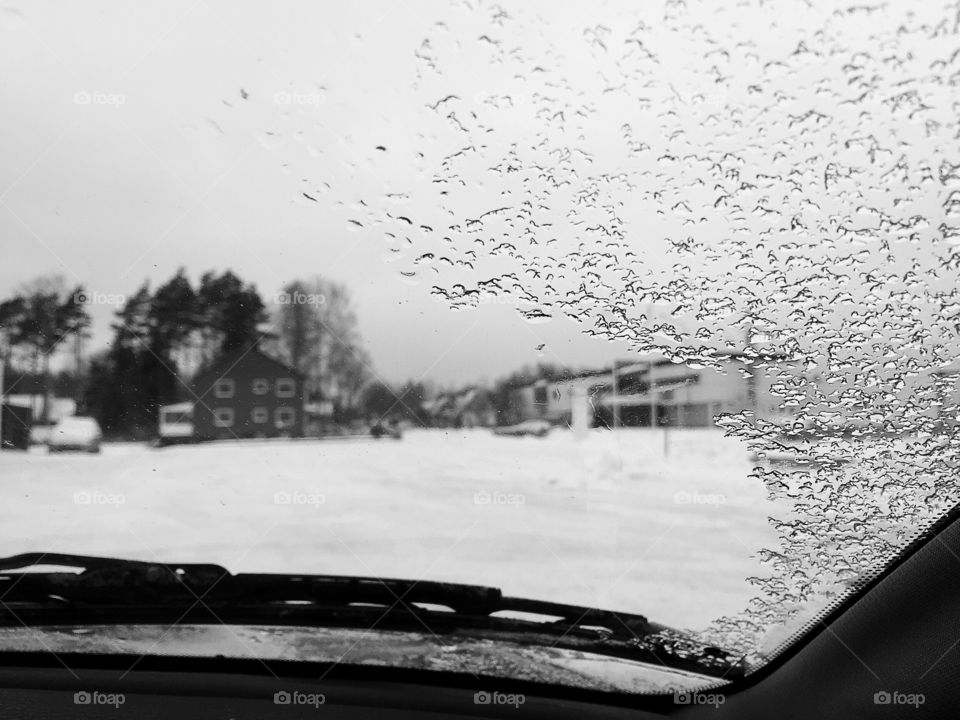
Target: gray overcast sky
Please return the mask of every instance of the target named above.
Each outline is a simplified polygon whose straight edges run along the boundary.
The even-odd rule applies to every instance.
[[[566,318],[532,326],[507,305],[490,305],[455,313],[429,296],[429,287],[405,285],[396,268],[384,262],[386,246],[378,237],[349,231],[350,199],[366,196],[381,183],[359,146],[377,128],[377,143],[387,146],[394,172],[408,163],[415,173],[414,119],[422,99],[410,90],[416,73],[414,52],[429,29],[446,11],[446,3],[242,3],[208,0],[151,4],[116,2],[7,2],[0,5],[0,87],[3,109],[0,119],[0,224],[0,297],[10,294],[24,279],[57,272],[95,292],[131,295],[146,278],[155,286],[184,265],[194,281],[207,269],[230,269],[253,283],[268,301],[288,279],[319,274],[348,283],[355,296],[363,336],[379,375],[393,381],[425,375],[442,383],[491,378],[538,359],[577,365],[604,363],[626,349],[583,336]],[[94,305],[94,348],[106,344],[113,307]]]

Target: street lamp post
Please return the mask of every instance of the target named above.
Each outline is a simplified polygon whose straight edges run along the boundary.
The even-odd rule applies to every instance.
[[[6,339],[6,333],[4,329],[0,327],[0,450],[2,450],[4,445],[3,436],[3,409],[4,405],[3,400],[4,396],[5,370],[7,360]]]

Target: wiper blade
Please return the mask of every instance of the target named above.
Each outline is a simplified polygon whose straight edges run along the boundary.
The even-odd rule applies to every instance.
[[[504,596],[498,588],[454,583],[332,575],[232,573],[214,564],[165,563],[50,553],[31,553],[0,559],[0,626],[193,624],[278,625],[392,630],[447,635],[458,633],[524,644],[584,651],[730,679],[743,675],[740,660],[719,648],[701,646],[682,633],[649,621],[645,616],[550,602]],[[69,567],[69,571],[36,571],[40,567]]]

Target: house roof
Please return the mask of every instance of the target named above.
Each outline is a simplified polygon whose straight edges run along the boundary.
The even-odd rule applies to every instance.
[[[248,358],[258,356],[277,366],[281,370],[302,380],[302,373],[290,365],[254,347],[249,349],[237,349],[220,355],[207,367],[201,370],[197,375],[195,380],[211,374],[220,374],[242,364]]]
[[[183,402],[159,406],[161,411],[170,412],[186,412],[192,410],[194,406],[194,402],[190,401],[185,401]]]

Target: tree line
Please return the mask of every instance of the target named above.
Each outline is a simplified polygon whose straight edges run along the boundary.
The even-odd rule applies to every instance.
[[[308,399],[327,401],[332,407],[334,424],[385,419],[403,420],[422,427],[432,424],[423,402],[437,393],[421,381],[409,381],[396,388],[378,379],[360,339],[356,313],[347,287],[322,276],[291,281],[266,303],[255,287],[230,271],[204,273],[194,286],[182,268],[153,290],[146,281],[115,310],[108,347],[88,358],[82,357],[82,342],[88,337],[90,300],[83,286],[70,286],[60,276],[42,277],[25,284],[11,297],[0,301],[0,327],[6,350],[0,359],[9,370],[2,391],[36,394],[44,398],[40,421],[47,419],[46,399],[52,392],[74,396],[80,413],[95,417],[109,437],[143,439],[155,436],[160,406],[193,399],[188,380],[223,353],[255,346],[295,367],[305,378]],[[555,380],[571,376],[571,369],[542,363],[513,372],[484,391],[500,422],[506,424],[514,419],[514,390],[539,379]],[[72,352],[75,356],[74,369],[50,373],[51,357]]]
[[[231,271],[204,273],[194,286],[182,268],[153,290],[146,281],[115,310],[108,347],[80,363],[81,347],[90,327],[89,298],[83,286],[71,287],[58,275],[23,284],[13,296],[0,302],[0,328],[6,341],[3,361],[10,370],[3,388],[5,392],[36,392],[45,398],[40,421],[47,419],[46,399],[54,385],[74,388],[79,412],[96,417],[107,436],[140,439],[155,436],[159,406],[192,398],[188,379],[223,353],[255,346],[295,367],[305,377],[308,398],[328,400],[341,418],[357,411],[360,392],[373,373],[359,335],[356,316],[348,289],[342,284],[319,277],[289,282],[268,304],[254,287]],[[77,354],[73,372],[50,373],[51,357],[72,350]]]

